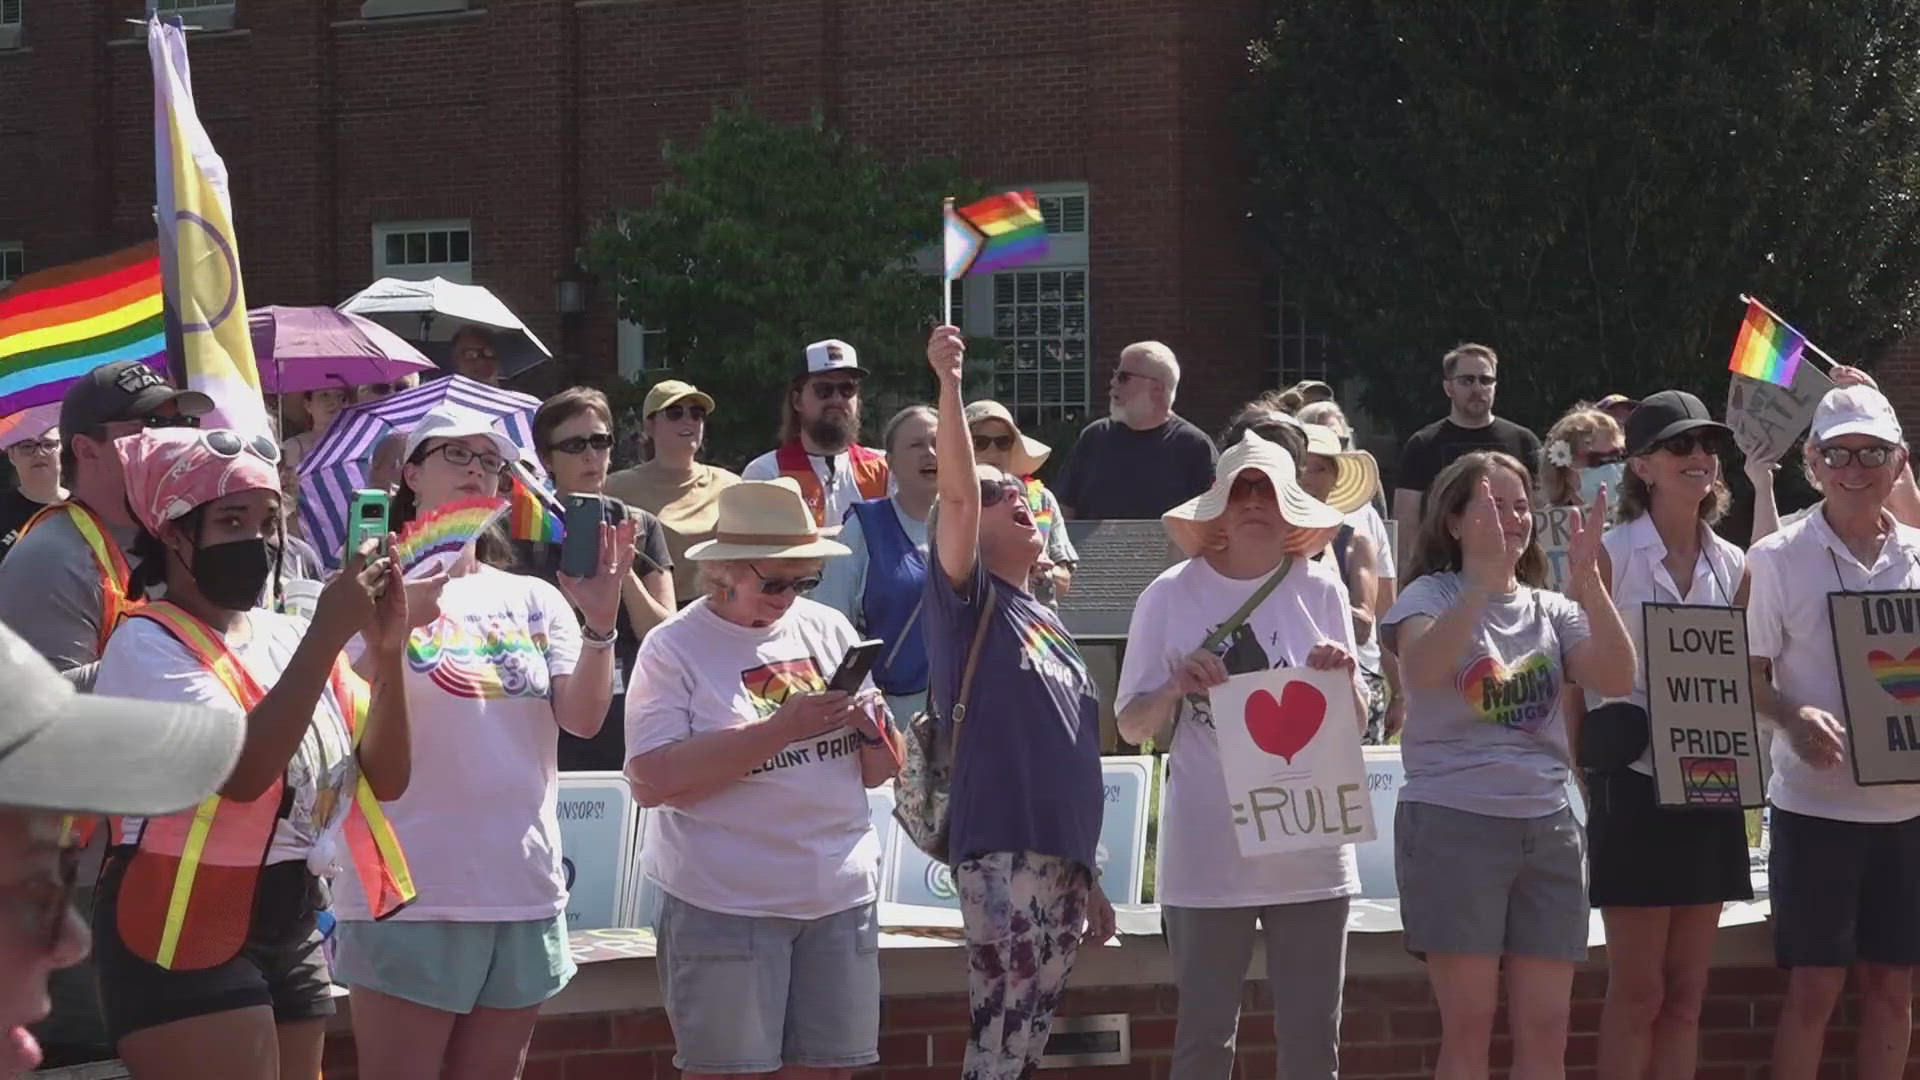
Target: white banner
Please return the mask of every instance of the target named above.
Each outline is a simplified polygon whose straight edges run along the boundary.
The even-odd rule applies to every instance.
[[[1376,829],[1350,679],[1346,672],[1282,667],[1234,676],[1209,692],[1235,832],[1243,855],[1254,856],[1374,840]]]

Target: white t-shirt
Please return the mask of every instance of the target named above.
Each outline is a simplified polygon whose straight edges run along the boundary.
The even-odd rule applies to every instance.
[[[1833,532],[1824,513],[1817,512],[1764,538],[1748,551],[1747,562],[1751,582],[1748,615],[1750,655],[1772,661],[1773,683],[1790,704],[1818,707],[1847,722],[1830,619],[1829,594],[1836,591],[1880,591],[1920,588],[1920,531],[1885,517],[1891,530],[1872,567],[1862,566]],[[1804,815],[1854,822],[1897,822],[1920,816],[1920,784],[1857,785],[1848,760],[1827,768],[1815,768],[1802,761],[1787,738],[1772,739],[1773,774],[1768,787],[1769,801],[1782,809]]]
[[[1610,701],[1627,701],[1644,709],[1647,705],[1643,605],[1648,603],[1731,607],[1745,572],[1745,553],[1705,525],[1701,524],[1701,557],[1696,558],[1693,574],[1684,599],[1664,562],[1668,552],[1650,515],[1646,514],[1608,530],[1602,539],[1612,567],[1611,597],[1635,646],[1635,687],[1627,698],[1610,699],[1588,692],[1585,697],[1588,710]],[[1630,766],[1645,775],[1652,776],[1650,747]]]
[[[687,807],[660,806],[648,813],[640,869],[668,893],[695,906],[732,915],[814,919],[872,901],[877,895],[880,850],[860,773],[858,733],[843,727],[792,743],[753,772]],[[642,643],[626,698],[626,732],[629,757],[638,757],[692,736],[757,723],[771,715],[790,693],[821,689],[847,648],[859,639],[843,614],[803,597],[777,622],[766,628],[743,627],[717,616],[703,598],[655,628]]]
[[[580,624],[557,587],[532,576],[506,573],[485,565],[449,581],[441,594],[441,618],[413,631],[405,653],[405,679],[413,754],[410,786],[400,799],[383,804],[407,857],[419,898],[392,918],[405,921],[519,921],[549,918],[563,910],[567,899],[557,818],[557,724],[552,705],[552,680],[573,673],[581,652]],[[370,916],[359,890],[344,890],[335,897],[340,919],[366,919]]]
[[[1242,856],[1234,835],[1214,722],[1205,695],[1190,695],[1179,704],[1178,726],[1171,747],[1170,780],[1163,798],[1156,871],[1157,895],[1162,904],[1204,909],[1308,902],[1358,893],[1359,882],[1353,845],[1253,858]],[[1116,709],[1166,683],[1172,662],[1198,648],[1207,635],[1232,616],[1265,578],[1244,581],[1225,578],[1200,557],[1170,567],[1146,588],[1134,607],[1116,698]],[[1348,593],[1331,564],[1298,559],[1294,568],[1229,639],[1223,658],[1230,672],[1241,673],[1302,664],[1314,646],[1327,639],[1354,649]]]
[[[293,794],[288,815],[276,823],[265,864],[308,860],[319,838],[343,822],[359,775],[349,733],[331,693],[322,693],[303,739],[286,769],[285,782]],[[151,619],[133,618],[123,623],[110,638],[98,668],[95,693],[159,702],[197,704],[244,716],[245,711],[225,685],[170,632]],[[310,625],[303,618],[255,608],[226,640],[227,648],[264,691],[270,691],[290,661]]]
[[[830,526],[842,521],[851,505],[866,498],[859,490],[849,453],[844,451],[831,455],[807,455],[820,481],[825,501],[825,523]],[[776,458],[777,450],[767,452],[751,461],[741,472],[741,479],[751,481],[775,480],[780,474]]]

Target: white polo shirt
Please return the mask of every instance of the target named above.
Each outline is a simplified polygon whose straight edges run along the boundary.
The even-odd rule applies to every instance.
[[[1603,541],[1611,566],[1610,595],[1635,646],[1635,657],[1645,658],[1643,604],[1731,606],[1745,571],[1746,557],[1739,548],[1701,524],[1701,548],[1684,599],[1664,562],[1668,552],[1650,515],[1645,514],[1606,531]],[[1628,701],[1645,709],[1647,702],[1644,663],[1636,663],[1634,690],[1625,698],[1604,698],[1589,692],[1586,696],[1589,710],[1607,701]],[[1646,775],[1652,775],[1650,747],[1631,767]]]
[[[1815,512],[1763,539],[1747,553],[1751,586],[1748,620],[1750,655],[1772,661],[1774,685],[1789,703],[1820,708],[1845,721],[1846,717],[1829,612],[1829,594],[1838,591],[1880,591],[1920,588],[1920,531],[1884,517],[1891,530],[1872,566],[1863,566],[1837,537],[1822,512]],[[1774,806],[1794,813],[1843,821],[1892,823],[1920,816],[1920,784],[1861,786],[1854,782],[1851,763],[1846,761],[1819,770],[1800,760],[1788,738],[1772,740],[1773,773],[1768,796]]]

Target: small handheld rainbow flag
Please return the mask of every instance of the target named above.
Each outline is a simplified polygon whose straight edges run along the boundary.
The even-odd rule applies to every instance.
[[[97,366],[121,359],[136,359],[164,372],[166,352],[160,263],[157,243],[151,242],[118,252],[25,275],[0,295],[0,417],[41,405],[58,405],[70,383]]]
[[[1782,321],[1757,300],[1748,299],[1748,311],[1738,333],[1729,366],[1731,372],[1784,387],[1791,387],[1807,342],[1805,337]]]
[[[414,519],[396,540],[391,554],[399,563],[405,576],[423,576],[453,562],[476,538],[508,509],[508,500],[496,497],[475,496],[445,504],[434,512]]]
[[[511,471],[512,487],[509,532],[513,539],[545,543],[560,543],[565,534],[561,510],[558,503],[539,481],[516,462]]]
[[[1043,215],[1032,190],[990,196],[957,210],[949,199],[945,204],[944,244],[947,280],[953,280],[975,273],[988,273],[1008,269],[1045,256],[1048,250],[1048,236]]]

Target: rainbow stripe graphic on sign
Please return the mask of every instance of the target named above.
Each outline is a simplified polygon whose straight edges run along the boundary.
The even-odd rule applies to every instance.
[[[1904,660],[1879,650],[1870,651],[1868,655],[1869,668],[1877,682],[1890,696],[1904,703],[1920,700],[1920,649],[1915,649]]]
[[[1738,786],[1738,768],[1735,759],[1727,757],[1681,757],[1679,761],[1684,799],[1687,804],[1709,806],[1738,806],[1740,802]]]

